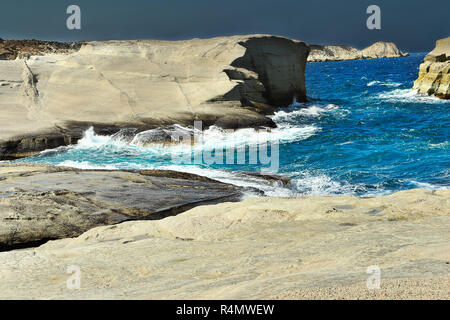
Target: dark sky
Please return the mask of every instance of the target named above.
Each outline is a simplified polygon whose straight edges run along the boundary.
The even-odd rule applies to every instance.
[[[434,47],[435,40],[450,35],[449,19],[450,7],[450,0],[243,0],[40,0],[0,0],[0,37],[7,39],[20,39],[31,38],[62,41],[120,39],[164,39],[171,40],[209,37],[223,35],[262,33],[281,35],[315,44],[345,44],[362,48],[378,40],[393,41],[403,50],[412,52],[428,51]],[[72,4],[80,5],[82,15],[82,30],[69,31],[66,27],[66,8]],[[366,28],[366,9],[371,3],[381,7],[381,30],[370,30]]]

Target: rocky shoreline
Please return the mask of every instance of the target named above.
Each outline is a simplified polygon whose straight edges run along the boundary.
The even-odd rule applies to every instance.
[[[362,198],[347,196],[334,197],[264,198],[251,198],[239,203],[225,203],[198,207],[178,215],[160,220],[127,222],[92,229],[76,238],[51,241],[37,248],[0,252],[0,298],[5,299],[235,299],[304,299],[308,298],[401,299],[419,298],[448,299],[450,237],[450,190],[431,191],[421,190],[409,190],[382,197]],[[368,290],[366,286],[367,266],[377,265],[381,271],[381,290]],[[69,290],[66,285],[68,266],[77,266],[81,273],[81,286],[79,290]]]
[[[413,89],[417,89],[419,93],[431,95],[443,99],[450,99],[450,36],[448,38],[437,40],[435,49],[425,56],[424,61],[425,62],[420,65],[418,78],[414,83]]]

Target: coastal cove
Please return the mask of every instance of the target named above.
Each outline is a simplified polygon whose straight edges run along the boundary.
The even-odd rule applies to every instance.
[[[252,187],[260,190],[267,196],[334,195],[345,194],[365,196],[387,194],[400,190],[419,188],[438,189],[448,187],[450,183],[448,155],[450,144],[448,101],[417,94],[411,88],[418,72],[418,68],[425,54],[419,53],[408,57],[313,63],[306,66],[306,85],[309,101],[305,103],[294,102],[287,108],[278,109],[270,117],[277,127],[263,134],[268,141],[279,144],[279,170],[275,173],[290,179],[290,183],[285,187],[250,176],[245,176],[239,172],[259,172],[265,167],[260,163],[251,166],[248,161],[244,164],[202,164],[177,163],[173,160],[187,151],[171,144],[144,144],[138,138],[152,139],[161,132],[152,130],[138,136],[132,142],[119,139],[115,135],[105,136],[88,131],[77,145],[61,148],[23,159],[17,162],[31,162],[88,169],[159,169],[189,172],[243,187]],[[192,158],[204,152],[218,148],[239,150],[257,144],[258,130],[250,128],[231,132],[212,125],[204,134],[204,142],[190,150]],[[193,131],[188,126],[170,127],[164,129],[170,133],[178,130]]]

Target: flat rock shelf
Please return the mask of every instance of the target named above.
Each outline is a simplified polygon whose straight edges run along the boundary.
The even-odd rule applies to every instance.
[[[0,251],[28,246],[32,246],[51,239],[57,239],[77,236],[96,226],[117,224],[124,221],[142,219],[161,219],[187,210],[199,205],[217,203],[223,201],[238,201],[242,195],[239,188],[210,179],[192,174],[160,170],[124,171],[92,170],[83,170],[42,165],[14,164],[1,164],[0,169]]]
[[[195,299],[322,299],[327,298],[352,299],[448,299],[450,248],[449,233],[449,190],[429,191],[419,189],[403,191],[387,196],[369,198],[320,196],[289,198],[250,198],[238,203],[224,203],[197,207],[176,216],[150,221],[132,221],[110,226],[97,227],[76,238],[51,241],[39,247],[0,253],[0,299],[7,299]],[[81,274],[81,290],[69,290],[65,284],[68,279],[67,266],[79,266]],[[366,281],[370,275],[367,271],[368,266],[378,266],[381,271],[381,289],[367,290]]]

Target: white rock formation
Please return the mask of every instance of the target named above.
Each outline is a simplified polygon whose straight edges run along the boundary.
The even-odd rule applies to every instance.
[[[423,63],[420,65],[418,77],[414,83],[413,89],[417,89],[419,93],[431,95],[444,99],[450,99],[450,36],[436,41],[436,48],[426,56]]]
[[[274,126],[273,122],[263,115],[276,107],[290,104],[295,96],[300,102],[306,98],[304,71],[309,48],[305,43],[284,38],[262,35],[252,35],[181,41],[124,41],[90,42],[83,45],[79,51],[69,54],[53,54],[42,56],[33,56],[25,61],[0,61],[0,105],[3,111],[0,117],[0,158],[19,157],[51,147],[72,143],[80,138],[81,131],[91,125],[114,132],[123,127],[149,128],[165,124],[179,123],[192,125],[193,120],[203,120],[206,125],[216,124],[223,127],[243,127]]]

